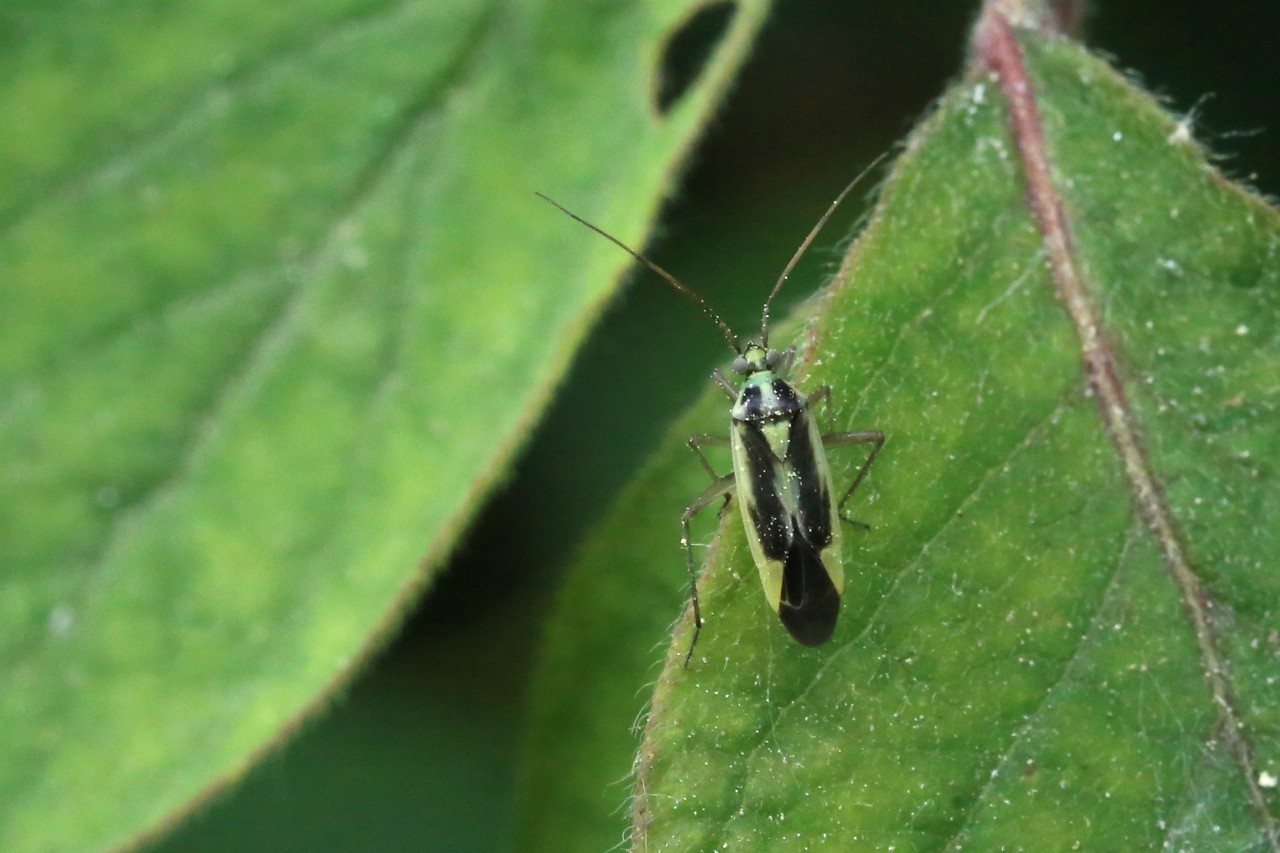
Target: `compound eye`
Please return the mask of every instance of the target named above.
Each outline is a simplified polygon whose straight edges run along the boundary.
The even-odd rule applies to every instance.
[[[766,354],[764,361],[765,366],[769,369],[772,370],[776,369],[783,361],[782,355],[778,352],[774,350],[769,350]]]
[[[744,356],[738,356],[733,361],[732,368],[736,374],[746,374],[751,366],[749,362]]]

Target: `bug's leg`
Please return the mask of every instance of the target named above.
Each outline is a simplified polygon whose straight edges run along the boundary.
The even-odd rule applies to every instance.
[[[795,346],[791,346],[782,353],[782,359],[777,369],[782,375],[789,375],[797,353]],[[830,388],[822,386],[828,393]]]
[[[883,446],[886,437],[879,431],[853,431],[855,432],[834,433],[823,436],[824,443],[828,448],[861,444],[874,444],[873,448],[838,503],[838,507],[842,520],[868,530],[870,525],[847,518],[843,511],[845,505],[857,488],[865,478],[874,460]]]
[[[731,401],[736,401],[739,395],[738,389],[733,385],[720,368],[716,368],[712,374],[712,379],[725,393]]]
[[[685,668],[688,668],[703,623],[697,589],[697,574],[692,549],[691,519],[723,496],[727,502],[734,492],[736,484],[732,473],[721,477],[716,477],[715,482],[686,508],[682,514],[683,544],[686,551],[686,559],[690,580],[691,599],[694,613],[694,634],[685,661]]]
[[[702,446],[728,447],[730,443],[728,437],[708,434],[699,434],[688,437],[687,445],[696,454],[702,466],[714,482],[718,483],[722,479],[721,475],[717,474],[706,457],[701,450]]]
[[[866,523],[851,519],[844,515],[843,510],[845,505],[867,474],[874,460],[884,444],[885,438],[883,433],[877,430],[870,431],[830,432],[822,436],[823,444],[829,448],[861,444],[874,444],[874,447],[838,503],[841,519],[847,523],[865,529],[871,529]],[[823,385],[814,390],[807,398],[811,408],[822,403],[825,415],[829,414],[831,387]]]
[[[689,437],[688,446],[697,455],[701,464],[715,482],[722,478],[716,473],[700,449],[700,445],[725,447],[729,445],[729,440],[723,436],[704,434]],[[712,379],[724,392],[729,399],[736,402],[739,392],[719,367],[712,372]],[[730,502],[727,494],[720,511],[722,515]]]
[[[808,402],[811,409],[816,409],[819,404],[823,409],[823,417],[828,431],[823,437],[825,442],[830,438],[834,438],[843,434],[831,432],[831,412],[830,408],[831,400],[831,391],[830,386],[824,385],[813,390],[808,397]]]
[[[723,436],[707,434],[690,436],[687,443],[690,448],[697,456],[702,466],[710,476],[714,483],[719,483],[723,478],[713,468],[701,449],[702,445],[724,447],[730,444],[729,439]],[[730,500],[730,494],[726,492],[724,502],[719,511],[721,516],[728,507]],[[731,479],[733,475],[726,475]]]

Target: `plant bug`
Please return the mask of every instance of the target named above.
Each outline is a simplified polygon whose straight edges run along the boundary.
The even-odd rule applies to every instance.
[[[770,305],[794,268],[843,199],[882,158],[878,158],[837,196],[788,262],[763,305],[759,339],[743,343],[706,300],[654,262],[545,195],[538,195],[583,225],[617,245],[693,301],[715,322],[736,354],[732,367],[742,384],[736,388],[718,367],[712,377],[732,402],[730,436],[694,435],[687,441],[713,483],[682,512],[682,525],[695,625],[694,636],[684,662],[687,668],[703,625],[690,529],[692,518],[711,505],[737,494],[748,541],[768,602],[792,637],[803,646],[818,646],[830,639],[837,621],[844,579],[839,519],[843,519],[843,507],[866,476],[886,437],[874,430],[821,434],[813,414],[814,405],[830,401],[830,387],[822,386],[806,397],[783,378],[793,365],[795,347],[779,352],[769,346]],[[847,489],[837,500],[825,449],[867,443],[873,447]],[[703,446],[729,446],[734,471],[720,476],[701,450]]]

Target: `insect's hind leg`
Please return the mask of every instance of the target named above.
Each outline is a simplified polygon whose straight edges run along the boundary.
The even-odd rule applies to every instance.
[[[683,544],[686,551],[686,559],[690,582],[691,599],[694,613],[694,634],[684,664],[687,670],[703,624],[697,590],[697,574],[692,549],[692,537],[690,523],[694,517],[723,496],[727,502],[737,488],[733,474],[715,476],[713,471],[714,482],[682,512]]]
[[[720,509],[721,514],[726,509],[736,489],[735,474],[718,475],[702,451],[703,446],[728,447],[731,441],[725,436],[706,434],[689,436],[687,444],[711,479],[713,483],[685,509],[682,515],[683,543],[686,553],[686,560],[690,581],[690,592],[694,615],[694,634],[683,665],[688,668],[700,634],[703,623],[697,588],[697,574],[692,551],[692,537],[690,523],[693,517],[723,497],[724,502]],[[712,374],[713,381],[732,402],[737,400],[739,391],[718,367]]]

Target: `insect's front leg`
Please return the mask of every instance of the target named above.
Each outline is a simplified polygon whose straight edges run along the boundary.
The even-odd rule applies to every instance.
[[[830,410],[831,398],[831,391],[830,386],[824,385],[817,388],[809,394],[807,401],[812,411],[816,409],[820,404],[823,408],[823,419],[828,429],[827,434],[835,434],[830,431],[830,422],[831,414]]]
[[[730,401],[736,402],[739,392],[728,378],[724,374],[720,367],[713,370],[712,377],[713,381],[723,390]]]
[[[790,375],[797,353],[796,346],[790,346],[782,354],[782,360],[776,369],[782,376]],[[824,385],[820,391],[824,390],[829,394],[829,388]]]
[[[703,623],[697,589],[697,574],[692,549],[691,519],[723,496],[727,502],[737,488],[733,473],[719,477],[712,472],[714,482],[685,509],[682,515],[683,538],[682,543],[685,547],[687,566],[690,578],[691,599],[693,607],[695,623],[695,631],[685,661],[685,667],[688,668]],[[690,438],[690,444],[702,459],[701,452],[696,450],[695,437]]]

